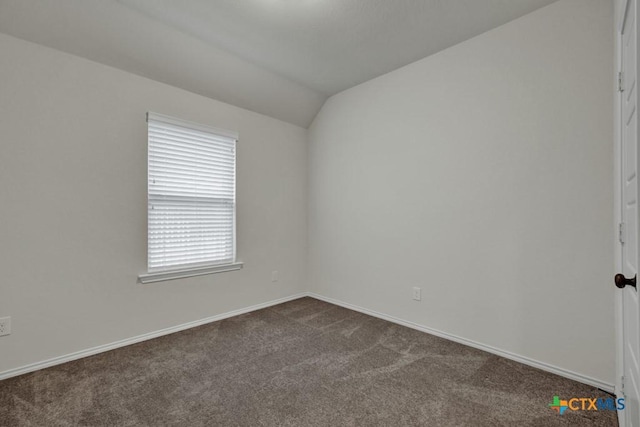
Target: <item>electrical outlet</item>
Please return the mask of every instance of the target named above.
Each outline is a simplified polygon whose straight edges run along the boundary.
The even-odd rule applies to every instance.
[[[11,333],[11,317],[2,317],[4,318],[0,318],[0,336],[10,335]]]
[[[419,287],[413,287],[413,300],[420,301],[421,299],[421,288]]]
[[[271,282],[277,282],[278,280],[278,276],[279,274],[277,270],[273,270],[271,274]]]

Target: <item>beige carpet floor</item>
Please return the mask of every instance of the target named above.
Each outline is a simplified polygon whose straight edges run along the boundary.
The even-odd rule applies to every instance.
[[[0,381],[0,426],[423,426],[613,426],[617,424],[615,411],[575,411],[560,415],[548,407],[554,397],[611,397],[597,389],[465,346],[310,298],[294,301],[10,379]]]

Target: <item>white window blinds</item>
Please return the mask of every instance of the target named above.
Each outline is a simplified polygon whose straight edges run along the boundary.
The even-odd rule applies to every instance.
[[[235,183],[236,161],[235,149],[237,134],[187,122],[153,113],[148,113],[148,266],[149,272],[231,263],[235,261]]]

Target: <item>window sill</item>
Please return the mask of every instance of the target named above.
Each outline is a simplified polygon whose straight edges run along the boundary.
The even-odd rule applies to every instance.
[[[243,262],[235,262],[235,263],[211,266],[168,271],[154,272],[138,275],[138,282],[143,284],[192,277],[238,270],[243,268]]]

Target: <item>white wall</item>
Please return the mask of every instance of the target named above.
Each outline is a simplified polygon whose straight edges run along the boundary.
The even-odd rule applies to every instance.
[[[77,351],[298,293],[304,285],[306,252],[306,136],[305,129],[57,51],[0,34],[0,240],[0,316],[12,315],[13,335],[0,338],[0,372]],[[136,284],[138,274],[146,271],[146,132],[145,113],[149,110],[238,132],[238,252],[246,267],[239,271],[146,285]],[[280,271],[280,281],[271,284],[271,270]]]
[[[311,291],[504,350],[611,384],[614,384],[613,259],[613,82],[613,32],[612,2],[600,0],[563,0],[478,37],[329,98],[310,130],[309,270]],[[422,287],[422,302],[411,301],[411,286]]]

